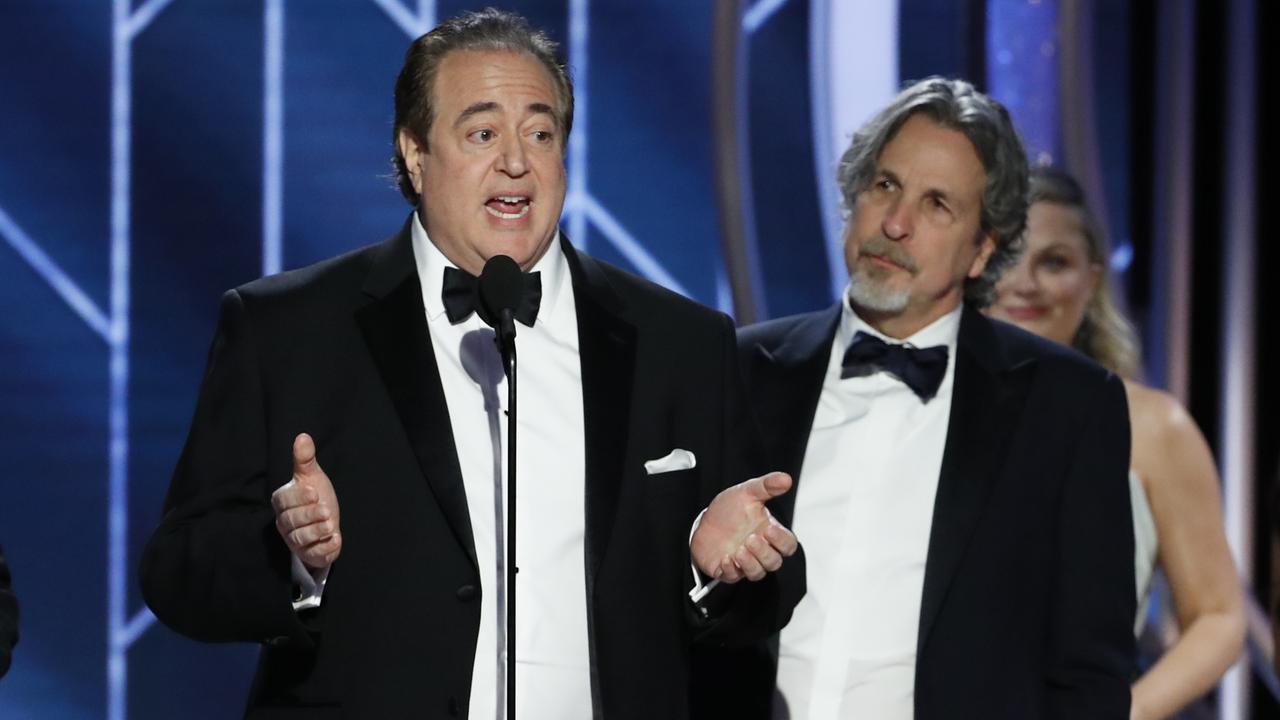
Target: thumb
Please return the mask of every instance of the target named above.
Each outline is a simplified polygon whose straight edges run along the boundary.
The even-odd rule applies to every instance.
[[[790,475],[784,472],[775,471],[754,479],[748,484],[748,491],[754,499],[764,502],[784,494],[792,488],[792,479]]]
[[[314,441],[308,433],[301,433],[295,437],[292,449],[293,459],[293,476],[301,482],[321,474],[322,472],[316,459],[316,450]]]

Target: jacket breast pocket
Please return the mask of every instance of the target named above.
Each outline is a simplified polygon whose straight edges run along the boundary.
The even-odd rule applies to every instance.
[[[663,497],[674,495],[678,496],[685,493],[689,493],[696,496],[700,479],[699,468],[695,467],[651,474],[647,474],[643,479],[644,487],[646,496]]]

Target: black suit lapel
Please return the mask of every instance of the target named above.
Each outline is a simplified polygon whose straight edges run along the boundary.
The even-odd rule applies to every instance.
[[[594,593],[594,583],[607,549],[624,473],[635,362],[636,329],[624,318],[622,302],[593,258],[576,253],[566,238],[562,243],[573,283],[578,326],[585,435],[585,558],[588,595]]]
[[[357,311],[356,317],[371,356],[399,416],[422,472],[459,543],[478,569],[476,553],[463,482],[445,397],[428,329],[407,223],[401,233],[385,244],[374,263],[363,291],[375,299]]]
[[[772,351],[758,344],[750,353],[747,382],[753,408],[768,450],[768,462],[778,464],[763,470],[781,469],[792,475],[795,484],[790,492],[770,503],[770,508],[782,523],[789,526],[793,518],[805,453],[830,356],[831,345],[841,313],[841,306],[837,304],[826,310],[806,316],[786,334]]]
[[[963,311],[958,340],[951,412],[935,503],[925,571],[917,652],[922,652],[951,582],[960,564],[969,541],[978,523],[996,477],[1001,470],[1007,439],[1016,423],[1029,386],[1031,362],[1010,366],[1006,361],[1000,341],[989,321],[977,311],[966,305]]]

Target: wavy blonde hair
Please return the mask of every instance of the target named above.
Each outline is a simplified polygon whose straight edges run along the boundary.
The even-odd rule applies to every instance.
[[[1103,275],[1087,304],[1083,320],[1074,337],[1071,345],[1122,377],[1136,378],[1140,365],[1140,344],[1133,325],[1123,314],[1114,302],[1109,281],[1110,246],[1093,214],[1087,205],[1084,193],[1078,182],[1064,171],[1048,166],[1032,167],[1030,174],[1030,203],[1045,202],[1061,205],[1074,210],[1078,214],[1090,262],[1098,264],[1104,270]]]

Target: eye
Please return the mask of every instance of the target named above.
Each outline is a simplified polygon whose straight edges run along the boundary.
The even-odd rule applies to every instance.
[[[953,220],[955,216],[952,208],[944,197],[935,193],[929,193],[924,200],[924,206],[939,222],[949,222]]]
[[[893,192],[897,187],[896,183],[892,180],[885,177],[881,177],[872,182],[870,189],[873,193],[882,194]]]
[[[487,143],[493,139],[495,135],[494,130],[487,128],[483,128],[474,131],[467,137],[474,142],[483,143]]]
[[[548,144],[554,139],[554,135],[551,131],[545,130],[536,130],[531,134],[533,139],[540,144]]]
[[[1042,266],[1051,271],[1060,271],[1069,268],[1071,264],[1068,258],[1058,255],[1047,255],[1042,258],[1040,262]]]

